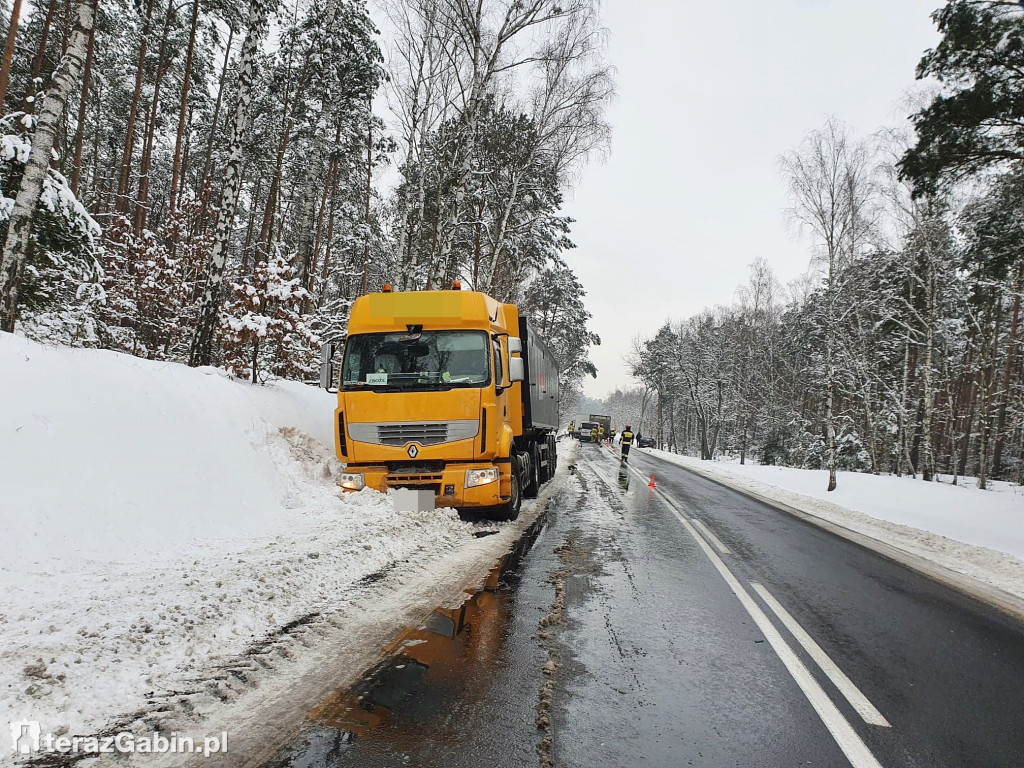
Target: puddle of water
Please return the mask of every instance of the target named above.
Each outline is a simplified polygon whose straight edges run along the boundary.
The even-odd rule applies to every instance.
[[[436,607],[423,624],[405,629],[384,649],[382,661],[365,673],[355,685],[335,692],[311,710],[309,718],[312,724],[335,730],[334,743],[349,744],[377,728],[425,681],[435,685],[451,681],[464,682],[468,670],[489,670],[499,661],[510,616],[510,607],[506,585],[514,579],[514,572],[542,529],[545,520],[543,515],[526,530],[513,549],[492,567],[481,589],[470,591],[462,604],[454,608]],[[294,766],[304,763],[301,749],[283,762]]]

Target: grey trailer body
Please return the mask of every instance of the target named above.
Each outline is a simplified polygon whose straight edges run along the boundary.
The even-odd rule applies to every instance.
[[[520,335],[523,345],[522,357],[525,361],[525,379],[523,383],[524,433],[535,431],[556,431],[559,423],[559,401],[557,361],[540,335],[531,331],[526,318],[520,317]]]

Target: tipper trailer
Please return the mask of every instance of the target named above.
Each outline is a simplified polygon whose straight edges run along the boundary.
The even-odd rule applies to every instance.
[[[335,414],[336,453],[346,467],[340,485],[346,490],[406,488],[433,492],[436,505],[483,511],[503,520],[518,517],[522,498],[536,497],[541,485],[553,476],[557,463],[555,441],[559,411],[557,362],[547,346],[513,304],[504,304],[480,292],[458,290],[395,292],[386,290],[357,298],[352,308],[337,387],[338,402]],[[320,382],[327,387],[332,381],[333,344],[326,348]]]

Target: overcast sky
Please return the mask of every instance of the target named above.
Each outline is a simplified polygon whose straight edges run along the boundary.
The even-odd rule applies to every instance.
[[[602,6],[609,37],[608,59],[616,68],[618,96],[609,113],[614,142],[608,161],[586,168],[565,209],[575,220],[572,237],[579,247],[566,256],[585,287],[593,327],[604,343],[590,352],[600,376],[585,381],[586,394],[600,398],[631,383],[621,361],[635,335],[652,335],[667,318],[680,319],[710,305],[731,303],[737,285],[746,281],[749,263],[759,256],[768,260],[783,284],[808,271],[810,243],[795,239],[785,220],[786,194],[778,169],[778,156],[798,146],[803,136],[833,114],[862,135],[902,121],[898,104],[914,84],[914,69],[923,52],[939,40],[929,15],[942,0],[643,0],[611,0]]]

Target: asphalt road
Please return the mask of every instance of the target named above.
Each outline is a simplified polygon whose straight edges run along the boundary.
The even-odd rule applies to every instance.
[[[363,684],[317,710],[303,733],[273,763],[282,766],[738,766],[828,766],[938,768],[1024,766],[1024,627],[1009,618],[838,537],[639,451],[631,457],[632,473],[594,446],[582,446],[574,475],[552,505],[545,527],[527,556],[503,573],[498,589],[477,594],[458,618],[436,613],[432,625],[419,629],[402,651],[369,675]],[[637,476],[657,475],[656,491]]]

